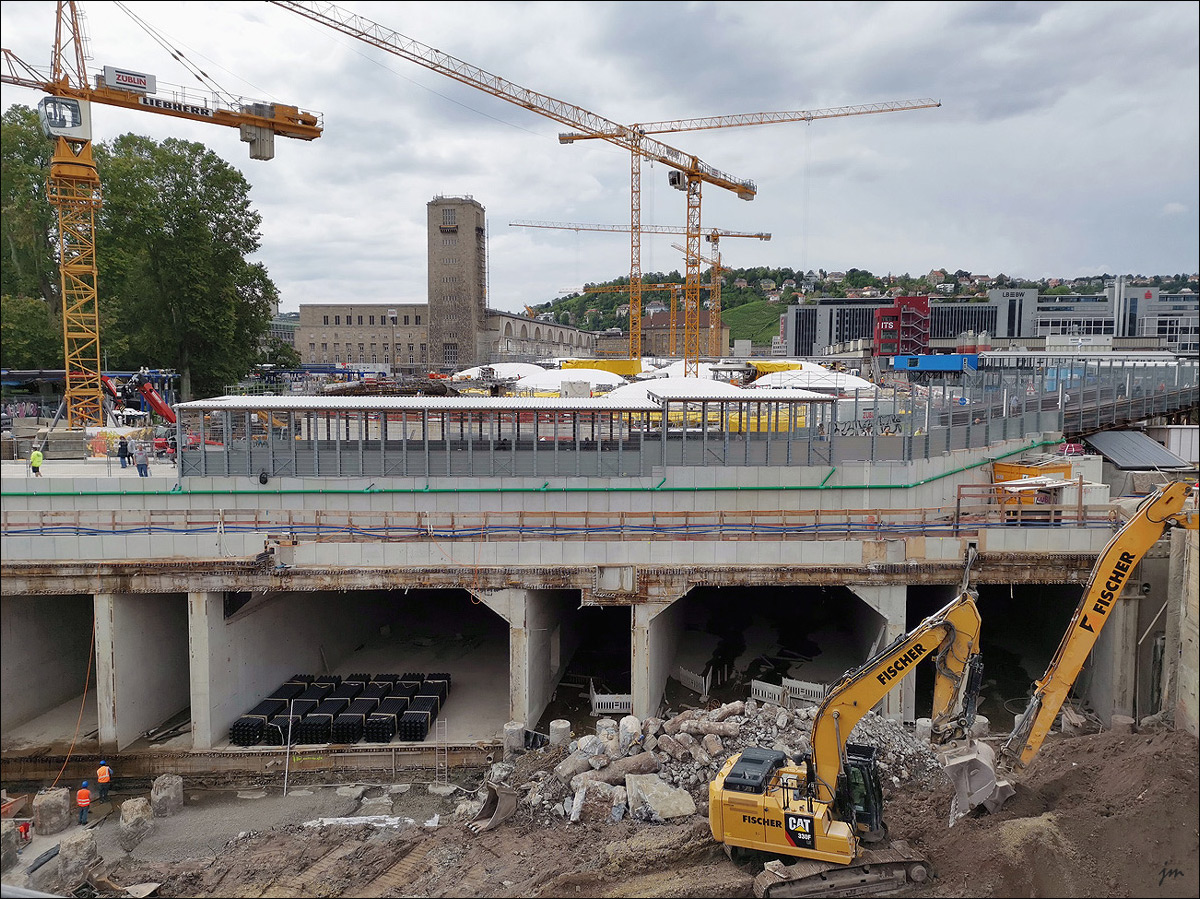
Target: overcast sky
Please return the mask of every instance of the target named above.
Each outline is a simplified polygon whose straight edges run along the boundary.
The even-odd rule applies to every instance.
[[[621,124],[789,110],[817,110],[932,98],[940,108],[654,136],[722,172],[758,185],[750,203],[714,185],[703,186],[701,227],[772,234],[771,241],[725,238],[719,248],[726,265],[924,274],[935,268],[1028,278],[1198,271],[1200,5],[1194,2],[931,3],[785,2],[343,3],[340,7],[517,85]],[[245,174],[262,221],[261,260],[280,289],[284,312],[309,303],[426,302],[426,204],[436,196],[472,196],[488,213],[490,306],[512,312],[630,272],[629,235],[511,227],[513,221],[629,225],[630,151],[602,140],[560,145],[557,134],[573,129],[265,2],[84,2],[91,73],[109,65],[156,75],[160,96],[177,85],[203,92],[191,74],[121,9],[126,7],[233,96],[286,103],[323,115],[324,134],[314,142],[277,138],[275,160],[252,162],[235,129],[98,105],[93,108],[93,140],[107,141],[127,132],[200,141]],[[1,2],[3,46],[31,65],[49,67],[56,3]],[[668,167],[642,163],[642,222],[684,228],[686,195],[667,185]],[[683,271],[682,236],[646,235],[640,252],[643,273]],[[37,106],[38,92],[4,85],[2,105]]]

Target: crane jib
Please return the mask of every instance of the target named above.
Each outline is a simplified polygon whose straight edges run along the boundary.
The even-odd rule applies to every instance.
[[[207,107],[181,103],[143,96],[138,99],[139,105],[160,109],[179,112],[194,116],[213,117],[213,111]]]
[[[1097,600],[1091,610],[1100,615],[1106,615],[1110,606],[1120,594],[1125,580],[1137,560],[1137,555],[1127,552],[1122,552],[1109,575]],[[1094,628],[1088,621],[1086,613],[1080,619],[1079,627],[1090,632],[1094,633]]]

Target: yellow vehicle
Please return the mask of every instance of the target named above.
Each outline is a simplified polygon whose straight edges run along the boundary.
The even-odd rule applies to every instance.
[[[982,675],[982,660],[979,650],[980,617],[973,595],[966,589],[953,601],[831,686],[814,719],[811,754],[792,760],[780,751],[752,746],[728,759],[709,787],[709,821],[712,835],[734,859],[748,850],[797,859],[788,865],[776,859],[767,863],[754,882],[755,896],[859,895],[890,890],[925,881],[932,874],[928,862],[901,841],[875,850],[862,846],[885,839],[881,788],[873,748],[846,742],[858,721],[925,658],[935,657],[936,673],[932,718],[933,741],[939,743],[968,738]]]
[[[1119,601],[1127,580],[1143,557],[1170,526],[1197,529],[1197,510],[1183,511],[1193,487],[1186,482],[1173,482],[1161,488],[1142,502],[1136,511],[1111,539],[1096,561],[1078,606],[1058,648],[1043,677],[1035,683],[1029,703],[1001,748],[998,763],[1001,773],[1007,775],[1028,765],[1040,749],[1109,617],[1113,604]],[[994,812],[1015,791],[1009,779],[998,779],[991,795],[965,803],[971,808],[981,804]]]

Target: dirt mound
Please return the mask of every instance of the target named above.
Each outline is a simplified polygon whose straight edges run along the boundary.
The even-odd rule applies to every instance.
[[[749,897],[755,870],[735,866],[711,838],[704,812],[656,826],[628,819],[608,824],[573,824],[561,817],[551,823],[525,805],[503,826],[476,836],[450,819],[461,796],[440,800],[416,788],[396,795],[391,812],[421,821],[439,811],[443,825],[432,829],[415,822],[399,830],[351,824],[319,827],[278,825],[257,834],[254,819],[238,819],[245,831],[214,854],[201,848],[194,858],[156,857],[154,836],[115,866],[114,882],[161,881],[160,896],[305,896],[550,897]],[[892,838],[906,840],[933,861],[937,878],[910,895],[934,897],[1193,897],[1200,893],[1200,755],[1196,738],[1176,732],[1050,738],[1018,784],[1017,792],[997,815],[978,812],[947,828],[951,787],[921,787],[918,781],[889,789],[886,814]],[[528,753],[518,762],[525,776],[562,755]],[[222,805],[226,815],[254,806]]]
[[[934,861],[938,877],[924,895],[943,897],[976,896],[1116,896],[1195,897],[1200,889],[1200,800],[1198,796],[1198,748],[1197,739],[1175,731],[1132,735],[1103,734],[1069,738],[1057,737],[1046,743],[1026,773],[1017,780],[1017,794],[994,816],[981,811],[950,828],[944,827],[949,791],[895,796],[887,809],[892,833],[910,840]]]

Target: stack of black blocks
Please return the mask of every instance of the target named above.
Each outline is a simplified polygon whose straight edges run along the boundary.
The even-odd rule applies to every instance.
[[[332,743],[357,743],[363,739],[366,720],[377,708],[379,703],[377,699],[371,698],[365,698],[352,701],[347,709],[334,719],[332,727]]]
[[[364,734],[363,739],[368,742],[389,742],[397,735],[399,719],[407,709],[409,702],[408,697],[400,696],[390,696],[381,700],[377,709],[368,717],[364,727]]]
[[[294,675],[231,726],[230,743],[239,746],[267,745],[272,746],[361,742],[385,743],[397,738],[410,742],[424,742],[448,699],[451,683],[450,673],[407,672],[402,675],[357,673],[345,677],[331,674]]]
[[[262,739],[264,729],[269,719],[286,708],[286,702],[275,699],[269,699],[261,702],[244,715],[235,721],[230,730],[230,742],[235,745],[248,747],[258,744]]]
[[[298,734],[293,730],[294,742],[301,744],[318,744],[331,742],[333,720],[350,706],[350,700],[343,697],[331,697],[324,700],[311,712],[306,715],[299,723]]]

